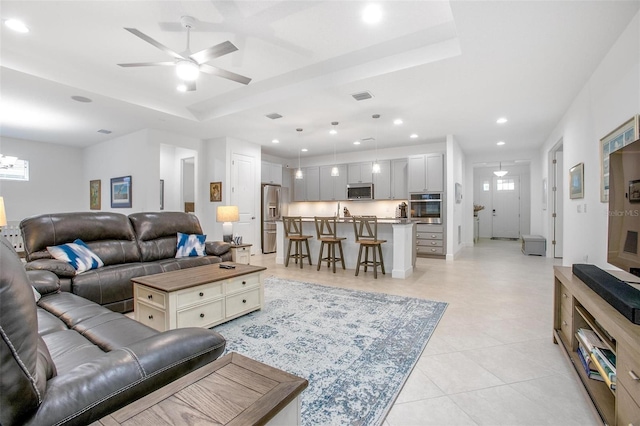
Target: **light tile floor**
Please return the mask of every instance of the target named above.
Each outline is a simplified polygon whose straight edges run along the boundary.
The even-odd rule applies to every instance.
[[[567,360],[552,340],[552,316],[553,266],[558,260],[521,254],[519,242],[482,239],[472,248],[464,248],[455,261],[418,258],[414,274],[407,280],[392,279],[390,275],[391,265],[387,265],[388,273],[374,281],[372,272],[362,273],[356,278],[353,270],[339,270],[334,275],[325,265],[319,271],[305,263],[303,270],[291,262],[287,268],[275,263],[275,254],[252,256],[251,263],[268,267],[267,275],[334,286],[443,301],[450,303],[441,321],[385,421],[384,426],[437,425],[593,425],[602,424]]]

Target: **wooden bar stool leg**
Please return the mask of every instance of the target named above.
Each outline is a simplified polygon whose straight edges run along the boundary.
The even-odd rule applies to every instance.
[[[309,265],[312,265],[312,261],[311,260],[309,244],[308,239],[305,239],[305,243],[307,252],[307,254]]]
[[[290,238],[289,240],[286,257],[285,265],[287,268],[289,263],[290,257],[291,247],[293,242]]]
[[[338,246],[340,255],[340,258],[343,270],[347,269],[345,267],[345,265],[343,251],[342,247],[341,242],[338,242]]]
[[[359,249],[357,265],[356,269],[355,276],[358,276],[360,268],[361,263],[361,259],[363,247],[364,246],[360,245]]]
[[[299,239],[297,242],[297,259],[301,260],[300,261],[300,269],[304,268],[303,267],[302,247],[302,243]]]
[[[331,255],[330,253],[332,265],[333,274],[334,273],[336,272],[336,267],[335,248],[335,243],[332,243],[330,247]]]
[[[369,259],[369,245],[365,246],[365,255],[364,268],[364,272],[366,272],[368,271]]]
[[[375,247],[372,248],[373,261],[373,265],[374,279],[377,279],[377,255]]]
[[[382,274],[385,274],[384,263],[382,253],[381,245],[378,245],[379,254],[380,258],[380,262]]]
[[[322,261],[322,257],[325,243],[322,240],[319,252],[318,260],[317,271],[319,271],[321,266]]]

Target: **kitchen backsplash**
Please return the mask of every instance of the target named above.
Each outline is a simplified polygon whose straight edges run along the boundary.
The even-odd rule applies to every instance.
[[[288,215],[308,217],[317,216],[334,216],[338,211],[339,204],[339,217],[344,217],[344,207],[347,207],[351,215],[374,215],[383,218],[394,218],[399,204],[406,200],[381,200],[377,201],[353,201],[300,202],[291,202],[288,207]]]

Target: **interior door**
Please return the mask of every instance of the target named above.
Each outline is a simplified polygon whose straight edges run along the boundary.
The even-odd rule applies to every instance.
[[[501,238],[518,239],[520,236],[520,176],[507,175],[505,177],[493,177],[492,228],[492,238]]]
[[[256,234],[256,192],[259,186],[255,182],[255,158],[248,156],[234,153],[232,156],[231,175],[232,183],[231,204],[238,206],[239,212],[239,221],[233,224],[233,233],[243,237],[243,243],[255,244],[254,237]]]
[[[553,210],[552,214],[553,226],[553,238],[552,242],[554,253],[554,258],[562,258],[563,254],[563,211],[562,207],[563,193],[563,155],[562,148],[554,153],[553,174]]]

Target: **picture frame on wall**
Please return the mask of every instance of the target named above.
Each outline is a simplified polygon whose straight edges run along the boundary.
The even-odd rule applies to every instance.
[[[640,203],[640,178],[639,180],[635,180],[629,181],[629,191],[628,196],[629,202],[634,203]]]
[[[90,210],[101,210],[101,180],[90,180]]]
[[[462,201],[462,188],[461,184],[457,183],[455,183],[455,200],[457,204],[460,204]]]
[[[221,182],[211,182],[210,185],[210,201],[213,202],[218,202],[222,201],[222,186]]]
[[[601,191],[600,201],[606,204],[609,200],[609,155],[619,149],[640,138],[640,115],[636,115],[619,126],[600,140],[601,172],[600,177]]]
[[[111,208],[132,208],[132,176],[124,176],[122,177],[113,178],[110,180],[111,184]]]
[[[164,210],[164,180],[162,179],[160,179],[160,209],[161,211]]]
[[[579,199],[584,198],[584,163],[579,163],[570,169],[570,183],[569,187],[570,191],[570,199]]]

